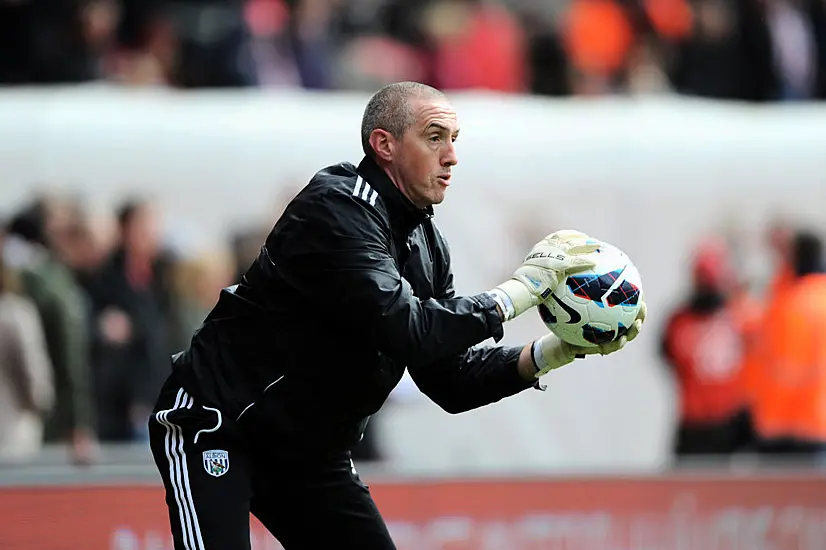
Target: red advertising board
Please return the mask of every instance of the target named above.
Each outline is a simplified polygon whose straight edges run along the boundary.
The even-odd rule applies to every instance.
[[[447,481],[416,483],[372,483],[371,489],[401,550],[826,550],[826,477],[674,477],[670,478],[612,478],[552,480]],[[94,487],[0,488],[0,550],[169,550],[171,546],[162,489],[154,486],[98,486]],[[253,550],[274,550],[282,547],[253,519]]]

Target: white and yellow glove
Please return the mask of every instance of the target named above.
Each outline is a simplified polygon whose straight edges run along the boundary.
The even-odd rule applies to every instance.
[[[513,319],[546,299],[557,285],[569,275],[595,266],[589,255],[598,249],[601,243],[578,231],[570,230],[563,230],[550,234],[534,246],[523,262],[510,279],[489,292],[502,310],[505,322]]]
[[[641,330],[646,317],[647,309],[644,299],[640,295],[640,310],[635,321],[623,336],[611,342],[593,347],[584,347],[572,345],[563,341],[553,333],[549,333],[534,341],[531,348],[532,359],[537,370],[535,377],[539,378],[551,371],[573,362],[577,358],[582,358],[586,355],[598,354],[603,355],[608,355],[620,350],[629,342],[635,339]]]

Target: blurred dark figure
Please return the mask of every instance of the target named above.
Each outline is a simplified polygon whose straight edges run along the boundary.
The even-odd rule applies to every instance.
[[[117,0],[120,15],[117,27],[117,43],[113,52],[112,73],[111,78],[128,85],[165,85],[170,83],[177,56],[177,47],[172,26],[164,10],[167,0]]]
[[[239,0],[119,0],[122,14],[118,28],[118,71],[121,81],[140,84],[166,84],[186,88],[220,88],[254,86],[258,81],[250,45],[251,35],[244,15],[245,1]]]
[[[823,0],[810,0],[808,12],[811,18],[816,47],[817,63],[817,76],[815,86],[815,98],[821,100],[826,99],[826,2]]]
[[[15,215],[9,223],[4,251],[6,265],[19,273],[22,291],[36,306],[44,330],[49,358],[54,370],[54,381],[57,392],[55,406],[46,423],[44,437],[47,442],[64,441],[69,442],[72,458],[79,463],[88,463],[94,460],[98,451],[95,433],[95,414],[91,380],[87,325],[88,305],[85,295],[70,271],[56,256],[53,249],[54,235],[61,230],[65,220],[65,208],[57,202],[44,199],[39,199]]]
[[[761,367],[755,388],[755,425],[759,439],[759,449],[765,456],[793,456],[822,459],[826,450],[826,410],[822,405],[826,398],[826,341],[822,336],[822,328],[826,322],[826,273],[822,240],[819,235],[804,231],[796,234],[791,241],[790,252],[791,275],[782,294],[782,300],[773,308],[763,324],[763,336],[760,342]]]
[[[699,248],[693,261],[693,287],[687,301],[672,314],[667,324],[662,343],[663,356],[674,374],[679,391],[680,413],[674,452],[678,459],[694,455],[726,455],[743,450],[752,443],[752,439],[748,406],[748,389],[744,369],[746,354],[758,317],[754,308],[744,296],[734,293],[738,281],[728,259],[728,252],[724,244],[710,241]]]
[[[164,2],[163,12],[165,21],[169,26],[175,45],[175,56],[170,77],[172,84],[184,88],[230,88],[256,86],[259,82],[256,65],[252,53],[252,36],[244,14],[245,2],[238,0],[173,0]]]
[[[553,96],[565,96],[570,94],[569,71],[570,71],[568,59],[558,33],[552,21],[547,20],[541,15],[531,10],[526,10],[522,15],[522,24],[525,28],[526,38],[528,85],[530,93],[538,95]]]
[[[767,101],[775,97],[776,79],[772,69],[772,47],[760,0],[691,0],[688,4],[691,9],[691,29],[687,36],[664,37],[664,44],[669,48],[669,74],[673,85],[679,93],[719,99]]]
[[[75,204],[71,206],[70,219],[65,225],[64,229],[55,235],[54,244],[54,249],[59,259],[71,269],[79,283],[85,289],[89,280],[94,278],[108,258],[112,251],[114,232],[108,220],[96,220],[84,208],[81,204]]]
[[[658,2],[650,0],[649,20],[657,31],[669,62],[669,73],[674,86],[679,93],[712,98],[751,101],[803,100],[826,97],[826,7],[821,0],[671,0]],[[682,3],[690,8],[689,33],[668,32],[662,25],[662,5]]]
[[[47,352],[45,337],[36,307],[29,299],[16,293],[13,289],[12,278],[5,268],[2,254],[0,254],[0,463],[20,463],[36,456],[43,444],[43,430],[44,418],[53,406],[55,392],[52,367]],[[3,249],[4,235],[0,228],[0,253]]]
[[[102,441],[128,441],[144,439],[147,419],[160,386],[170,370],[170,346],[167,339],[173,324],[170,259],[159,250],[156,212],[149,202],[136,201],[125,204],[118,213],[119,242],[115,250],[96,274],[86,279],[87,290],[91,299],[96,330],[93,340],[96,391],[99,416],[99,431]]]
[[[101,78],[105,73],[106,53],[113,44],[118,12],[116,4],[113,0],[91,0],[80,2],[59,2],[44,0],[0,0],[0,84],[52,84],[85,82]]]

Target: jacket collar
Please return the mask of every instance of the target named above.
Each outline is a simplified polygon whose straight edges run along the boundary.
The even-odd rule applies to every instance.
[[[369,157],[365,156],[357,168],[357,172],[371,185],[375,188],[389,212],[393,229],[400,229],[407,232],[411,231],[425,220],[432,217],[434,212],[432,206],[422,209],[418,208],[404,196],[381,167]]]

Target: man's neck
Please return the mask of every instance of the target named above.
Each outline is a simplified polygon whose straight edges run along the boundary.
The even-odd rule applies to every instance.
[[[411,197],[400,175],[388,165],[377,160],[376,161],[377,165],[383,170],[391,182],[408,201],[416,208],[420,210],[425,210],[427,206],[422,206],[416,203]]]

